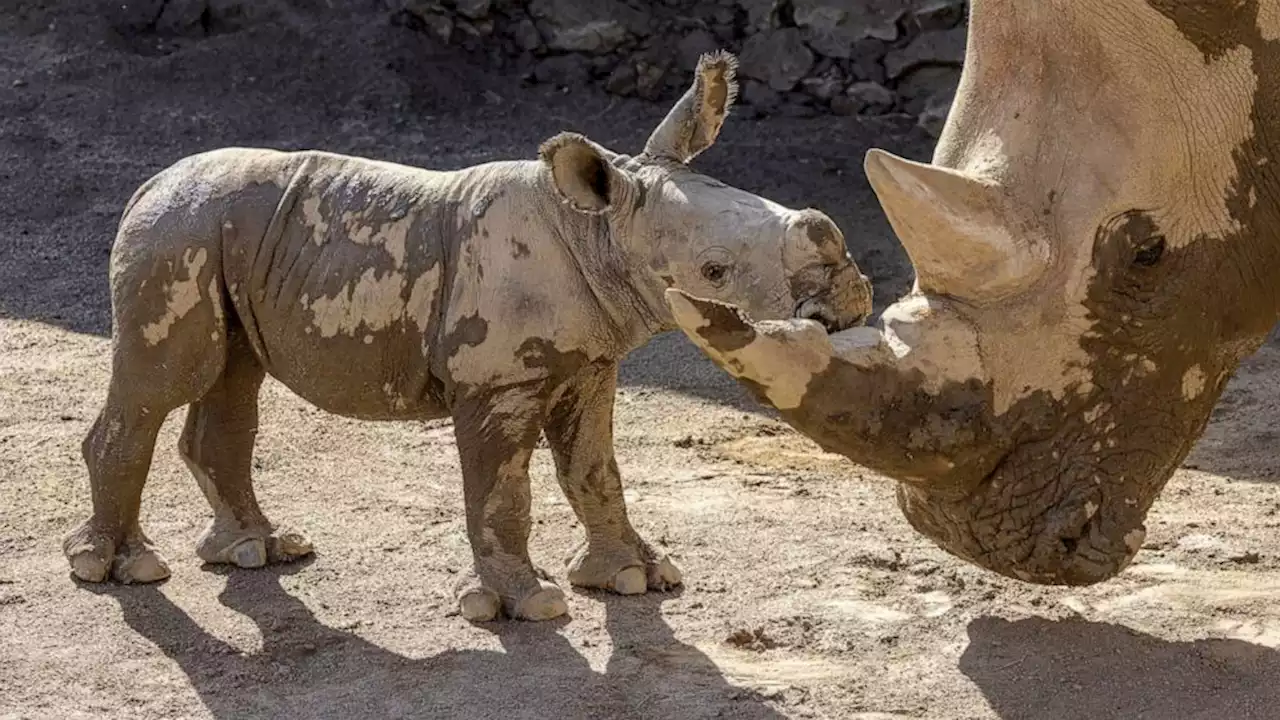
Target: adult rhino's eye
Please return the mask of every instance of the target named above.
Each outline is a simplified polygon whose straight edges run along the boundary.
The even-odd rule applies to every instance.
[[[1167,243],[1163,235],[1158,235],[1149,238],[1140,245],[1135,254],[1133,261],[1135,265],[1146,267],[1151,267],[1157,264],[1161,260]]]
[[[723,264],[710,262],[701,266],[701,275],[709,282],[717,286],[723,285],[727,278],[729,273],[729,267]]]

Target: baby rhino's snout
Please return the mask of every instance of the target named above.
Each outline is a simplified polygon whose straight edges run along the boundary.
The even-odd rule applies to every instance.
[[[820,321],[830,334],[865,323],[872,311],[872,284],[848,255],[842,233],[833,221],[823,213],[811,209],[800,212],[796,222],[797,255],[807,256],[806,268],[796,273],[791,282],[796,300],[795,317]],[[811,273],[808,268],[821,267],[820,273]]]

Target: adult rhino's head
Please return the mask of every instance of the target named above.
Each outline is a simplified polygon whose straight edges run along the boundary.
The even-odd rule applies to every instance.
[[[871,285],[848,255],[841,231],[829,217],[814,209],[794,210],[691,170],[688,163],[715,141],[737,93],[734,56],[718,51],[701,57],[691,86],[650,136],[642,153],[634,157],[614,153],[578,134],[562,133],[545,142],[539,153],[562,200],[579,212],[601,216],[608,225],[610,241],[638,261],[635,270],[649,278],[657,289],[652,302],[668,327],[675,328],[659,291],[673,286],[699,296],[734,302],[761,318],[814,318],[833,331],[862,323],[871,311]]]
[[[1201,432],[1224,385],[1240,359],[1262,343],[1280,308],[1280,5],[1273,0],[1044,0],[973,0],[965,72],[931,166],[872,150],[865,171],[916,269],[917,288],[885,312],[880,326],[827,335],[806,322],[753,323],[731,308],[668,292],[680,325],[709,355],[821,444],[899,480],[898,503],[913,526],[952,553],[1005,575],[1045,584],[1089,584],[1122,570],[1143,545],[1147,510]]]

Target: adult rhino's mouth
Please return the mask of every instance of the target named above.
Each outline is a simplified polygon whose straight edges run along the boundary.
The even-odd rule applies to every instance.
[[[1022,507],[1022,517],[1011,523],[1010,510],[991,512],[990,507],[1002,507],[1000,498],[1019,493],[1011,489],[1011,477],[1025,481],[1027,476],[1009,470],[1010,452],[977,486],[977,494],[950,501],[933,496],[923,487],[899,483],[898,496],[900,507],[913,528],[933,539],[942,549],[994,572],[1033,584],[1079,586],[1090,585],[1112,578],[1130,564],[1144,542],[1146,533],[1142,513],[1113,497],[1107,497],[1094,485],[1085,493],[1070,493],[1056,498],[1039,514]],[[1059,479],[1046,486],[1083,487]],[[994,493],[1001,497],[985,498],[984,493]]]

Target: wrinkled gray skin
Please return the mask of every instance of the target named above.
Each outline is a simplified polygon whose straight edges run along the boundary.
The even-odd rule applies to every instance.
[[[628,520],[612,445],[612,413],[619,360],[655,334],[675,327],[662,293],[672,285],[741,303],[763,316],[821,318],[835,330],[861,322],[870,310],[870,287],[846,253],[841,233],[828,217],[814,210],[794,211],[691,171],[685,164],[713,142],[735,95],[732,55],[704,56],[693,84],[635,158],[612,153],[575,134],[561,134],[544,143],[538,161],[496,162],[453,172],[438,172],[326,153],[230,148],[192,156],[159,173],[137,191],[123,214],[109,269],[113,309],[113,366],[107,401],[83,445],[92,490],[93,516],[66,539],[64,548],[75,576],[87,581],[148,582],[166,577],[170,570],[138,524],[139,502],[158,431],[169,412],[190,403],[179,450],[213,508],[214,518],[197,543],[201,560],[253,568],[311,553],[304,536],[275,529],[256,504],[250,473],[261,383],[267,373],[316,406],[344,416],[373,420],[417,420],[453,416],[475,572],[459,589],[460,610],[468,619],[548,619],[567,611],[562,591],[528,559],[530,520],[529,460],[540,434],[546,432],[560,484],[587,534],[569,569],[570,583],[630,594],[680,584],[680,572],[637,534]]]
[[[899,504],[910,523],[948,551],[989,569],[1038,584],[1091,584],[1118,574],[1143,546],[1147,511],[1195,441],[1238,361],[1264,342],[1280,304],[1280,0],[972,0],[965,72],[931,165],[914,163],[874,150],[866,159],[867,175],[917,271],[917,288],[883,313],[880,326],[827,335],[810,322],[750,323],[733,309],[669,292],[681,326],[707,353],[818,443],[897,479]]]

